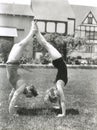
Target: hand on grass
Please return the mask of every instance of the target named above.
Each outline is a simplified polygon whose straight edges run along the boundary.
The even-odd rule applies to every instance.
[[[60,109],[60,106],[53,106],[54,109]]]
[[[15,118],[18,117],[19,117],[19,116],[16,111],[16,110],[18,106],[14,106],[14,108],[9,108],[9,112],[11,116]]]
[[[20,116],[16,113],[15,112],[12,116],[15,118]]]
[[[65,114],[58,114],[57,117],[65,117]]]
[[[9,112],[12,116],[15,112],[15,108],[11,106],[9,106]]]

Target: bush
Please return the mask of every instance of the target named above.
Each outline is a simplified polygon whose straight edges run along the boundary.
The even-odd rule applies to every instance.
[[[74,38],[73,36],[66,36],[54,33],[52,34],[48,33],[44,35],[45,39],[49,42],[62,54],[63,58],[67,61],[67,55],[68,55],[73,51],[76,49],[77,49],[84,44],[85,44],[85,39],[80,38],[78,37]],[[35,57],[35,52],[41,52],[43,53],[43,57],[41,58],[41,62],[44,63],[49,63],[49,61],[47,57],[45,57],[46,53],[47,53],[46,49],[39,44],[36,38],[34,38],[33,45],[34,54],[33,57]]]
[[[42,64],[47,64],[51,62],[50,57],[47,52],[44,56],[41,56],[40,61]]]
[[[59,34],[45,34],[44,36],[46,40],[52,44],[62,55],[65,60],[66,60],[66,55],[67,53],[65,40],[65,36],[63,36]]]
[[[23,56],[20,60],[20,64],[26,64],[28,62],[27,58]]]
[[[3,60],[1,61],[5,63],[7,60],[8,56],[13,44],[11,39],[9,38],[0,38],[0,58]]]

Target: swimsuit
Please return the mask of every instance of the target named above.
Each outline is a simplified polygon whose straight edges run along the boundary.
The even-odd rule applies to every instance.
[[[57,67],[58,71],[56,77],[56,81],[55,79],[56,83],[58,80],[63,80],[65,83],[66,86],[68,80],[67,73],[67,67],[65,62],[62,57],[60,58],[59,58],[55,60],[52,61],[53,64],[56,69]]]

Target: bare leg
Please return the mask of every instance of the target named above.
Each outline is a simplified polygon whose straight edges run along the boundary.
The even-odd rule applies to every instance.
[[[35,22],[33,20],[31,23],[31,28],[28,34],[23,40],[18,43],[19,45],[23,47],[24,46],[25,47],[28,43],[31,38],[33,38],[34,35],[36,30],[35,27]]]
[[[46,40],[39,31],[37,26],[36,24],[37,34],[36,32],[37,39],[40,44],[45,47],[45,48],[48,52],[50,55],[53,61],[54,60],[55,60],[62,57],[62,55],[58,52],[59,51],[55,48],[48,42]],[[63,88],[65,84],[63,80],[59,80],[56,82],[56,86],[59,94],[59,104],[62,110],[62,114],[59,114],[58,117],[62,117],[65,116],[65,109],[66,111],[65,102],[65,96],[63,90]]]
[[[19,61],[22,55],[25,48],[28,44],[30,40],[33,36],[34,35],[36,30],[35,29],[35,24],[33,20],[32,23],[31,28],[27,36],[22,40],[18,43],[13,46],[10,53],[8,58],[7,63],[10,63]]]
[[[33,36],[34,35],[36,30],[35,29],[34,27],[36,26],[34,26],[35,24],[33,20],[32,23],[31,28],[27,36],[21,41],[17,44],[14,45],[9,55],[7,63],[12,63],[9,65],[7,65],[7,76],[13,88],[14,88],[10,95],[9,100],[10,100],[9,107],[9,113],[12,113],[13,115],[14,111],[14,106],[16,105],[16,101],[17,101],[20,94],[23,93],[25,86],[25,85],[24,81],[20,80],[19,81],[20,77],[18,75],[17,68],[18,70],[18,65],[13,64],[15,65],[11,64],[14,63],[20,60],[21,57],[23,53],[24,49],[27,45],[29,41]]]
[[[52,46],[49,42],[46,41],[46,39],[42,36],[42,34],[39,32],[38,27],[37,27],[37,33],[36,32],[37,39],[40,44],[45,47],[46,50],[48,51],[49,54],[49,53],[52,59],[52,60],[55,60],[61,57],[62,57],[61,54],[58,52],[58,50]],[[37,25],[36,25],[37,26]]]

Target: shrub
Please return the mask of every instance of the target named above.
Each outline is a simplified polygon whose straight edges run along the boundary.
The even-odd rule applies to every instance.
[[[76,49],[77,49],[84,44],[85,44],[85,39],[83,39],[79,37],[74,38],[73,36],[66,36],[54,33],[53,34],[49,33],[48,33],[44,35],[45,39],[53,45],[62,55],[65,60],[67,60],[67,55],[69,54]],[[36,38],[34,38],[33,44],[34,56],[32,57],[35,57],[35,52],[41,52],[43,53],[43,57],[41,57],[41,61],[42,63],[46,62],[44,63],[49,63],[47,56],[46,58],[45,56],[47,52],[46,49],[39,44]]]
[[[5,38],[1,38],[0,41],[0,52],[1,58],[4,63],[6,62],[10,51],[12,47],[12,43],[10,38],[4,39]]]

